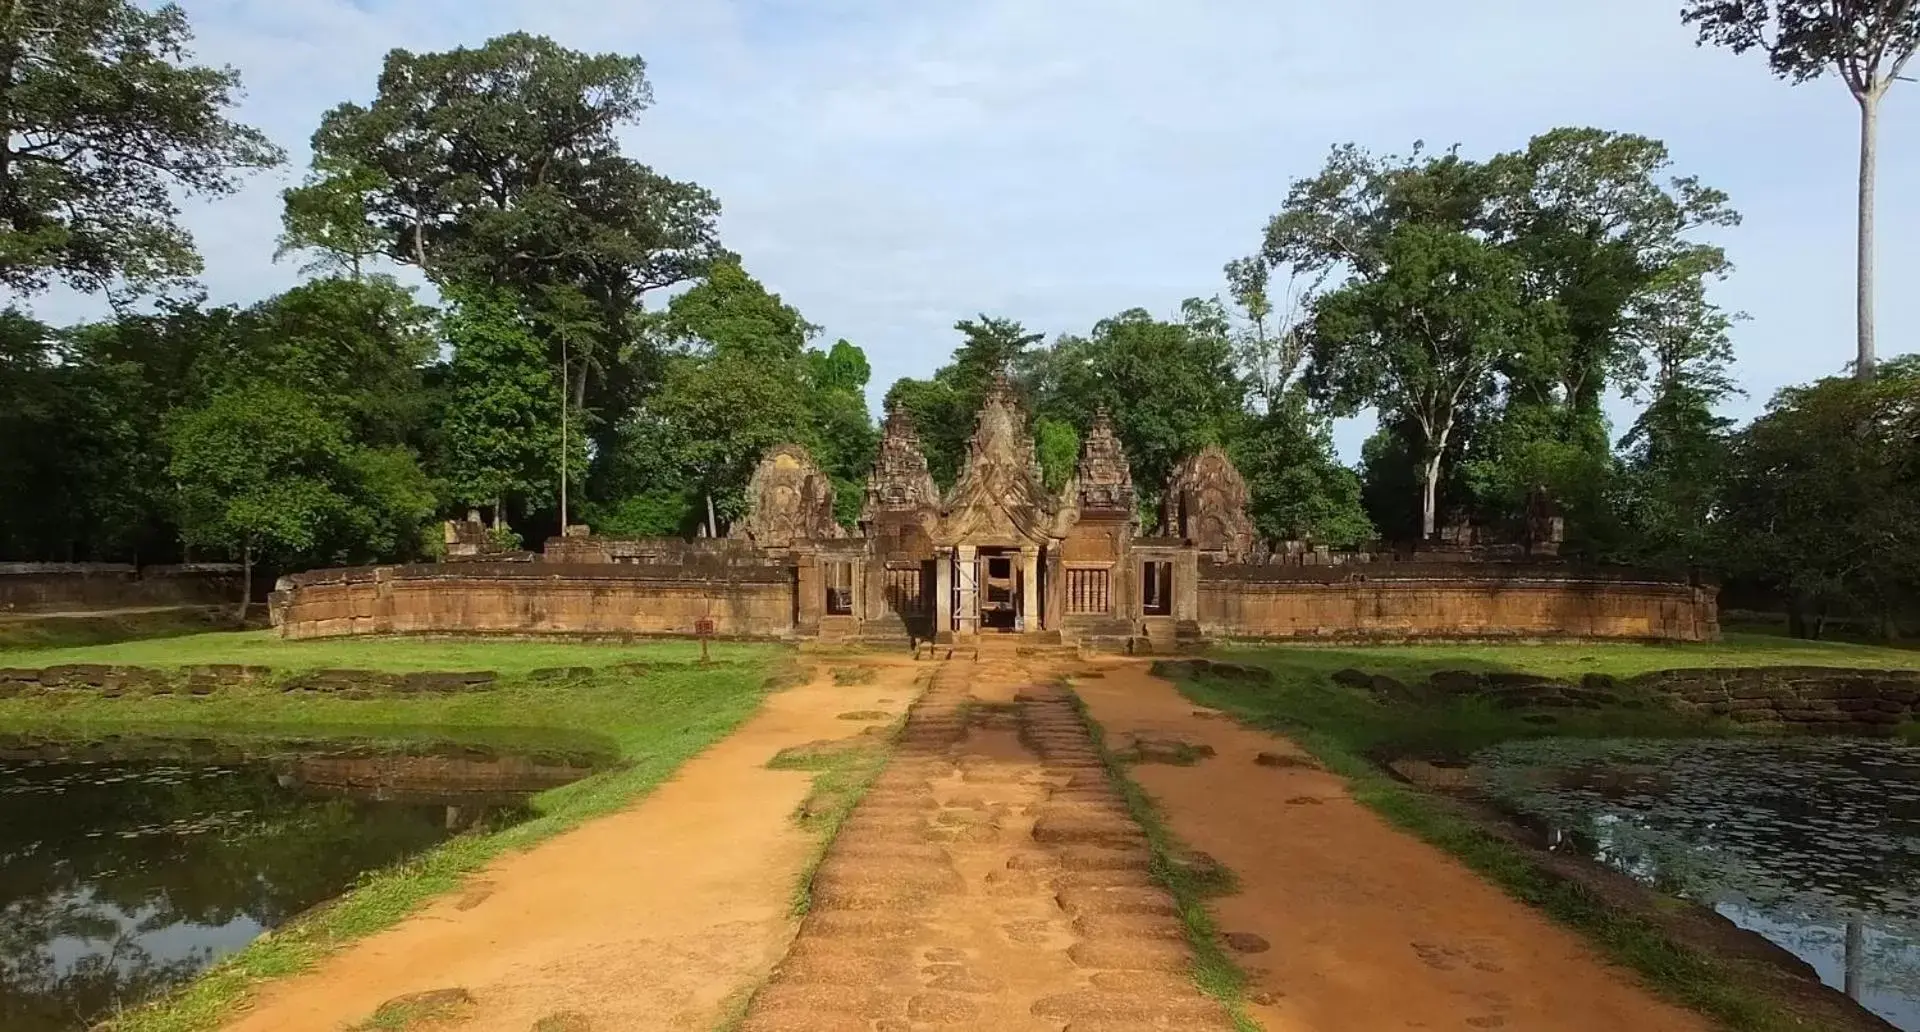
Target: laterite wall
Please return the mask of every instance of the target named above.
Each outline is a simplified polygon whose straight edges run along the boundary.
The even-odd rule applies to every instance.
[[[24,613],[141,607],[238,604],[242,575],[238,566],[223,564],[136,567],[124,564],[86,563],[0,563],[0,612]]]
[[[365,634],[450,633],[664,635],[693,635],[701,618],[712,619],[714,634],[725,637],[783,637],[793,632],[793,570],[783,566],[736,567],[723,570],[652,565],[524,563],[462,563],[318,571],[286,578],[272,597],[271,615],[283,638],[315,638]]]
[[[1625,571],[1584,571],[1550,567],[1505,569],[1487,564],[1469,568],[1396,564],[1355,572],[1353,567],[1255,567],[1200,565],[1198,621],[1208,637],[1271,639],[1306,638],[1355,639],[1553,637],[1694,641],[1712,640],[1718,636],[1716,588]]]

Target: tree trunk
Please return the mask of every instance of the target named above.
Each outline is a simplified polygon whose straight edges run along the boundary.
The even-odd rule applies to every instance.
[[[504,499],[497,496],[493,504],[492,521],[492,529],[498,531],[502,529],[504,525],[503,513],[504,511]]]
[[[1442,456],[1437,453],[1428,460],[1423,471],[1422,496],[1422,536],[1424,541],[1433,541],[1437,528],[1437,488],[1442,460]]]
[[[235,621],[243,626],[248,616],[250,607],[253,560],[253,544],[249,540],[243,543],[242,564],[242,586],[241,597]]]
[[[717,538],[717,522],[711,492],[704,494],[707,516],[707,526],[709,538]]]
[[[1879,92],[1870,90],[1857,96],[1861,111],[1858,200],[1857,275],[1857,354],[1855,376],[1862,381],[1871,381],[1875,375],[1874,250],[1875,183],[1877,156],[1877,125]]]
[[[1856,1001],[1860,1000],[1864,986],[1864,968],[1865,954],[1864,931],[1861,919],[1851,915],[1845,923],[1843,987],[1846,995]]]
[[[559,513],[560,535],[565,538],[569,521],[568,514],[568,423],[567,415],[568,401],[568,359],[566,335],[562,333],[561,338],[562,354],[560,404],[560,464]]]

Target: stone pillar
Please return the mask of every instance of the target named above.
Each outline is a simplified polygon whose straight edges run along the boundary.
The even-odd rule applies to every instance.
[[[969,545],[959,545],[955,551],[955,572],[958,578],[958,599],[954,630],[956,634],[977,634],[979,630],[978,585],[978,564],[976,547]]]
[[[935,635],[951,635],[953,629],[953,552],[949,549],[935,549],[935,586],[932,604]]]
[[[819,623],[824,610],[824,581],[817,555],[810,553],[795,556],[796,562],[795,588],[796,592],[795,621],[795,632],[804,635],[815,635],[819,633]]]
[[[1174,578],[1174,618],[1179,621],[1197,621],[1199,613],[1198,596],[1198,556],[1196,550],[1184,549],[1176,556],[1173,566]]]
[[[1040,620],[1038,562],[1038,549],[1033,546],[1026,546],[1021,549],[1022,572],[1021,595],[1022,629],[1027,632],[1041,631]]]

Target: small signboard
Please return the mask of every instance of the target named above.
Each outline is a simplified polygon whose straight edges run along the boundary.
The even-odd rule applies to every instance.
[[[701,617],[696,620],[695,633],[700,642],[701,648],[701,663],[709,662],[708,647],[708,642],[714,633],[714,620],[710,617]]]

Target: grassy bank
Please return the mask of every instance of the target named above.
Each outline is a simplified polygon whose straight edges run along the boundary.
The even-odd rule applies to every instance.
[[[504,675],[495,690],[468,694],[354,700],[280,693],[269,682],[232,686],[206,697],[153,696],[110,699],[79,693],[0,701],[0,733],[83,739],[120,735],[334,736],[369,741],[433,737],[517,745],[528,739],[593,742],[618,761],[615,768],[534,797],[532,819],[503,829],[462,835],[392,868],[372,873],[336,903],[257,941],[163,1000],[121,1015],[108,1025],[116,1032],[196,1032],[214,1028],[260,980],[295,973],[348,942],[385,928],[503,852],[527,847],[643,796],[688,759],[737,727],[755,709],[771,682],[790,674],[791,659],[775,647],[717,646],[713,665],[697,664],[697,644],[673,642],[616,645],[383,639],[288,644],[262,634],[244,632],[71,649],[0,653],[0,666],[95,662],[159,666],[220,662],[264,663],[279,672],[330,666],[398,671],[491,669]],[[540,667],[592,668],[564,679],[535,680],[524,674]],[[649,666],[635,675],[604,668],[635,661]]]
[[[231,607],[174,607],[49,615],[21,614],[0,615],[0,665],[4,665],[5,649],[45,649],[116,643],[134,640],[199,634],[236,628]]]
[[[1522,737],[1719,735],[1739,733],[1737,725],[1646,708],[1555,710],[1556,723],[1541,725],[1475,698],[1425,705],[1376,703],[1366,692],[1337,685],[1329,675],[1349,667],[1413,682],[1439,670],[1511,671],[1565,677],[1594,672],[1625,676],[1675,667],[1803,665],[1898,668],[1914,665],[1910,652],[1861,646],[1745,638],[1707,646],[1649,646],[1613,644],[1234,648],[1217,650],[1217,658],[1263,666],[1275,675],[1269,684],[1202,676],[1181,678],[1180,688],[1192,701],[1228,712],[1247,725],[1289,736],[1346,779],[1353,797],[1395,824],[1453,855],[1512,895],[1584,934],[1611,957],[1672,998],[1744,1032],[1774,1032],[1811,1027],[1766,993],[1756,991],[1757,980],[1774,977],[1680,942],[1653,914],[1620,905],[1582,882],[1551,870],[1537,855],[1454,802],[1403,784],[1383,772],[1376,760],[1390,755],[1462,755],[1498,742]]]
[[[24,647],[0,649],[0,666],[35,667],[69,663],[92,663],[163,667],[218,663],[264,664],[279,672],[332,668],[370,669],[388,671],[446,671],[493,670],[505,675],[524,674],[541,668],[584,666],[602,667],[629,662],[690,662],[698,659],[701,647],[693,640],[667,640],[607,643],[545,639],[502,639],[434,637],[347,638],[300,641],[282,641],[273,630],[200,633],[183,636],[73,647]],[[740,659],[760,661],[784,651],[775,645],[714,642],[710,650],[714,660]]]
[[[1762,636],[1730,636],[1727,641],[1701,644],[1563,643],[1558,644],[1226,647],[1212,652],[1217,658],[1265,667],[1275,675],[1270,685],[1216,683],[1212,689],[1198,689],[1253,723],[1298,737],[1312,748],[1376,757],[1383,754],[1462,755],[1509,739],[1546,736],[1621,737],[1713,736],[1738,731],[1732,722],[1684,716],[1656,708],[1555,709],[1556,723],[1544,725],[1527,721],[1521,711],[1499,709],[1483,698],[1467,698],[1436,706],[1378,705],[1365,694],[1333,684],[1329,675],[1348,667],[1414,684],[1441,670],[1523,673],[1574,679],[1591,672],[1625,678],[1658,670],[1693,667],[1818,666],[1866,668],[1920,668],[1920,657],[1910,651],[1826,642],[1808,642]]]

